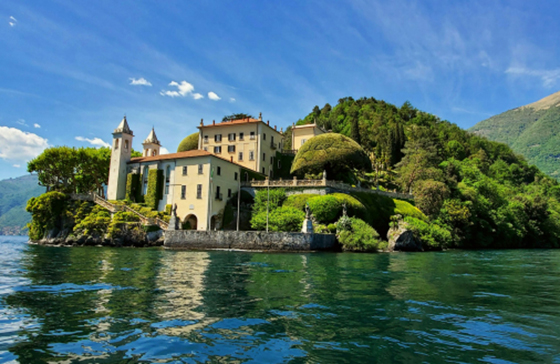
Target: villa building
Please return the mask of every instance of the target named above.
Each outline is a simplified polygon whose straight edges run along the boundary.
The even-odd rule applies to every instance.
[[[262,116],[257,119],[243,119],[205,125],[201,121],[199,137],[199,149],[169,154],[160,154],[161,145],[153,128],[143,143],[143,152],[141,157],[131,158],[133,134],[125,117],[114,131],[107,194],[108,200],[121,200],[127,197],[127,179],[130,174],[137,175],[141,195],[145,196],[149,189],[149,170],[158,170],[163,177],[162,190],[157,192],[160,198],[156,208],[160,211],[164,211],[167,205],[177,204],[177,215],[183,223],[188,221],[192,229],[209,230],[221,227],[219,217],[224,210],[228,199],[239,190],[241,181],[256,177],[264,178],[274,167],[275,155],[282,142],[282,133],[262,121]]]

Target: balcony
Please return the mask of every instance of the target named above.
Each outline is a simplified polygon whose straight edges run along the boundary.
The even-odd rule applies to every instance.
[[[277,149],[277,144],[273,142],[271,142],[270,146],[271,148],[271,149],[275,150],[273,149]]]
[[[216,193],[215,195],[215,199],[221,201],[223,200],[223,194],[221,193]]]

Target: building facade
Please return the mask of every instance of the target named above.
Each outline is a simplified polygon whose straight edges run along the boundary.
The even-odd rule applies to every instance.
[[[326,133],[326,131],[324,130],[314,123],[314,124],[301,125],[297,125],[293,124],[292,127],[292,149],[296,152],[302,147],[304,143],[313,137],[319,135]]]
[[[177,216],[192,229],[203,230],[221,229],[222,225],[221,217],[228,200],[240,189],[241,181],[256,177],[264,178],[274,162],[274,154],[282,140],[282,134],[258,119],[214,124],[207,127],[200,126],[199,150],[165,154],[160,154],[161,145],[153,128],[143,143],[143,152],[141,157],[131,158],[133,135],[125,116],[113,134],[113,143],[107,196],[109,200],[119,200],[146,196],[150,188],[150,171],[155,170],[163,177],[163,182],[156,185],[163,190],[158,191],[157,211],[163,211],[170,205],[177,204]],[[136,175],[138,193],[133,196],[127,196],[127,179],[131,175]]]

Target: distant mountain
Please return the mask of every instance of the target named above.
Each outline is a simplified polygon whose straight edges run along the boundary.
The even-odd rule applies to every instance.
[[[491,140],[506,143],[517,153],[525,156],[530,163],[535,165],[544,172],[556,179],[560,179],[560,91],[531,104],[513,109],[480,122],[468,130],[480,135],[485,136]]]
[[[38,185],[37,175],[26,175],[20,177],[8,179],[0,181],[0,234],[5,235],[25,235],[24,227],[31,219],[30,215],[25,209],[27,201],[32,197],[42,194],[46,189]]]

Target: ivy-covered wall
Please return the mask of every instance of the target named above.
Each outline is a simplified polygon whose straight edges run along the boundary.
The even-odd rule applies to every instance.
[[[290,173],[291,168],[295,155],[291,154],[287,154],[276,152],[276,156],[275,163],[273,170],[273,178],[278,179],[278,178],[287,179],[291,179],[292,175]],[[280,168],[279,165],[279,161],[280,163]]]
[[[150,169],[148,173],[148,183],[147,192],[144,199],[147,206],[148,207],[154,210],[157,210],[159,201],[163,196],[163,180],[164,182],[163,170],[157,169]]]
[[[126,192],[125,198],[130,201],[137,202],[141,202],[141,198],[142,198],[141,194],[140,175],[136,173],[130,173],[127,175]]]

